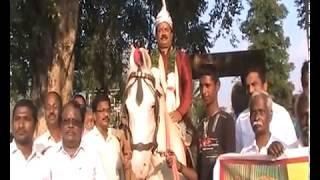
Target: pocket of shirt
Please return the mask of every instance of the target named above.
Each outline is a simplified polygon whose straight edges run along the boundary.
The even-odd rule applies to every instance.
[[[74,177],[72,177],[72,179],[83,180],[88,180],[95,179],[96,175],[96,168],[87,164],[88,165],[84,165],[84,164],[82,165],[77,167],[75,171],[75,173],[76,173]]]

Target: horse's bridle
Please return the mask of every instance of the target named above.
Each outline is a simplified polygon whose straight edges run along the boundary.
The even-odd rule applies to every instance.
[[[137,81],[142,80],[144,81],[152,92],[154,96],[155,99],[154,112],[156,124],[156,127],[153,139],[153,142],[147,143],[148,144],[141,143],[133,144],[132,141],[132,137],[131,139],[131,146],[132,150],[142,151],[146,151],[151,149],[153,153],[157,147],[157,140],[156,142],[157,133],[159,122],[159,101],[158,99],[160,95],[156,89],[155,86],[155,78],[149,73],[145,73],[140,70],[140,69],[136,72],[132,72],[129,76],[127,82],[131,82],[129,81],[134,78],[134,80],[131,84],[127,86],[124,92],[124,97],[122,113],[124,113],[126,117],[125,118],[127,121],[127,125],[123,125],[125,126],[125,130],[128,131],[130,136],[131,136],[131,131],[129,125],[129,116],[125,102],[127,98],[128,92],[130,89]],[[152,82],[152,86],[148,83],[145,81],[148,80]]]

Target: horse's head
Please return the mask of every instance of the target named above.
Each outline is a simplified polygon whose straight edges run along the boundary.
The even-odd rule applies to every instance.
[[[129,122],[128,123],[132,138],[131,146],[133,151],[131,163],[133,171],[138,178],[146,179],[150,171],[152,151],[156,148],[156,144],[157,114],[158,104],[157,102],[154,78],[151,73],[151,60],[146,49],[132,47],[132,50],[130,58],[130,64],[125,94],[125,104],[127,108]]]

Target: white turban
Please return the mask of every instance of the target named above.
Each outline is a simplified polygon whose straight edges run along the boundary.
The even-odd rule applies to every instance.
[[[160,23],[165,22],[169,24],[171,28],[173,27],[173,23],[170,15],[166,8],[166,5],[165,0],[162,0],[162,4],[163,4],[161,11],[158,14],[156,18],[156,28]]]

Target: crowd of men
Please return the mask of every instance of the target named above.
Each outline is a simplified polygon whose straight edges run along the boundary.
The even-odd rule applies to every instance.
[[[104,94],[97,95],[92,104],[92,111],[86,110],[86,102],[83,96],[75,95],[73,99],[63,106],[60,95],[55,92],[48,92],[45,103],[45,118],[48,131],[35,139],[33,138],[37,124],[37,109],[31,100],[23,99],[15,104],[12,117],[13,139],[10,145],[10,178],[15,179],[40,179],[97,179],[134,179],[134,175],[130,170],[131,149],[129,141],[122,136],[113,132],[109,125],[111,114],[111,105],[108,96]],[[220,88],[219,74],[211,66],[204,66],[199,82],[202,99],[205,106],[206,115],[200,123],[196,132],[194,132],[193,140],[197,145],[197,152],[196,165],[188,165],[181,171],[183,165],[177,162],[181,172],[185,171],[186,177],[190,174],[191,179],[212,179],[212,175],[215,161],[219,155],[230,152],[266,154],[277,157],[281,155],[286,148],[297,148],[308,145],[309,140],[308,129],[308,115],[309,111],[308,94],[308,79],[303,78],[307,75],[308,64],[305,62],[302,69],[302,85],[304,90],[299,97],[296,106],[296,119],[292,120],[285,108],[275,103],[267,92],[267,81],[265,77],[265,72],[258,68],[248,69],[248,73],[244,77],[245,88],[250,95],[248,107],[235,118],[220,109],[217,96]],[[168,165],[172,164],[172,157],[167,155]],[[293,123],[297,124],[296,129]]]
[[[63,105],[61,97],[58,93],[52,91],[47,94],[45,101],[45,119],[48,130],[39,137],[33,138],[38,122],[37,109],[31,100],[23,99],[17,102],[14,107],[12,117],[13,139],[10,145],[10,179],[48,179],[52,180],[77,179],[124,179],[128,180],[136,179],[131,169],[130,160],[132,156],[130,141],[121,130],[117,131],[109,127],[110,120],[112,111],[110,101],[107,94],[99,94],[94,98],[89,111],[85,98],[78,94]],[[225,153],[234,152],[245,154],[251,153],[268,155],[278,157],[288,148],[297,148],[309,145],[309,118],[308,62],[304,62],[301,79],[303,90],[296,104],[296,117],[293,121],[286,109],[274,101],[268,93],[268,82],[266,70],[262,67],[250,67],[242,77],[242,83],[236,83],[235,91],[245,92],[241,106],[235,108],[235,117],[219,108],[218,95],[220,87],[219,72],[214,66],[202,65],[199,81],[201,94],[206,113],[192,133],[192,143],[187,143],[186,148],[190,148],[194,152],[187,155],[188,161],[186,165],[179,162],[172,151],[168,150],[165,157],[170,168],[174,162],[179,172],[189,179],[199,179],[203,180],[212,179],[215,162],[218,156]],[[169,112],[170,118],[173,122],[186,124],[189,130],[190,126],[188,114],[192,100],[192,78],[188,55],[184,52],[173,47],[173,24],[165,5],[156,18],[156,36],[158,48],[153,56],[153,66],[159,67],[162,81],[171,72],[176,76],[177,80],[175,87],[178,92],[179,102],[173,111]],[[232,96],[233,101],[237,101],[237,96]],[[246,93],[250,100],[245,100]]]

